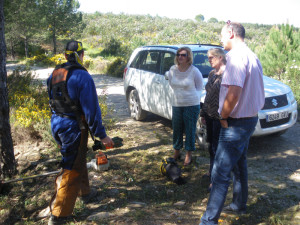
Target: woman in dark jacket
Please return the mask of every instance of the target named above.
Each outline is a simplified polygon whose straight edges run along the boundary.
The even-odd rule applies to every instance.
[[[218,111],[219,105],[219,94],[222,77],[224,70],[225,70],[226,60],[225,54],[223,50],[219,48],[213,48],[208,51],[208,58],[209,62],[214,69],[210,72],[208,77],[208,81],[205,87],[207,93],[204,102],[203,106],[200,113],[202,123],[206,124],[207,134],[207,141],[209,144],[210,162],[210,166],[209,171],[206,175],[210,177],[211,173],[213,167],[214,159],[218,145],[219,134],[221,126],[220,124]]]

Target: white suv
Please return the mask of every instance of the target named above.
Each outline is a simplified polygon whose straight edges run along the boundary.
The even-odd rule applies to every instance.
[[[172,119],[172,109],[171,102],[173,91],[170,87],[168,82],[165,78],[165,72],[169,70],[174,63],[174,59],[177,49],[183,46],[187,46],[192,49],[194,60],[193,65],[197,67],[203,75],[205,87],[207,80],[207,76],[212,69],[208,61],[207,55],[207,51],[212,48],[222,48],[221,46],[211,45],[194,44],[192,45],[152,46],[146,46],[138,48],[133,52],[124,71],[124,89],[131,115],[135,120],[141,120],[145,118],[149,112],[159,115],[168,119]],[[258,136],[270,134],[280,135],[296,123],[297,117],[297,103],[291,90],[288,86],[274,79],[264,76],[265,98],[266,96],[264,108],[258,112],[259,119],[254,132],[253,136]],[[197,141],[201,146],[206,146],[206,133],[205,126],[198,120],[196,136]],[[201,95],[201,102],[204,102],[206,92],[204,86]]]

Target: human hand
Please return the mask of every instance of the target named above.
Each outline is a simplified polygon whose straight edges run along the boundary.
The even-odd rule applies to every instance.
[[[221,126],[224,128],[228,128],[228,124],[227,120],[223,120],[225,119],[221,120],[220,119]]]
[[[101,139],[101,141],[106,148],[106,149],[113,148],[114,147],[114,143],[110,137],[108,136],[104,137],[106,138]]]
[[[206,122],[204,117],[200,117],[201,123],[205,125],[206,125]]]

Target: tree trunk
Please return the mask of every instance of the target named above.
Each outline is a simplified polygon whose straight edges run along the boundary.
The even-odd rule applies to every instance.
[[[0,0],[0,50],[1,48],[0,55],[0,175],[4,177],[13,175],[15,172],[15,160],[13,147],[11,133],[11,129],[9,121],[9,108],[7,86],[6,57],[6,47],[4,33],[4,17],[3,6],[4,0]]]
[[[12,40],[10,40],[11,45],[10,48],[11,46],[10,52],[11,50],[11,59],[14,60],[15,60],[15,55],[14,44]]]
[[[25,50],[25,56],[27,59],[29,54],[28,53],[28,39],[26,36],[24,40]]]
[[[54,26],[53,33],[53,46],[54,44],[53,54],[56,55],[56,33],[55,28]]]

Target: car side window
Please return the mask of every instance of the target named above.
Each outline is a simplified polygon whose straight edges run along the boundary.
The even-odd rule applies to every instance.
[[[207,51],[201,51],[197,52],[193,52],[193,65],[199,69],[203,76],[204,77],[208,77],[209,72],[213,69],[212,68],[209,63],[208,60],[207,55]]]
[[[140,51],[133,60],[130,66],[132,68],[140,69],[141,65],[141,63],[147,53],[147,51]]]
[[[158,73],[159,71],[159,51],[148,51],[146,55],[143,58],[140,64],[140,69],[151,72]]]
[[[172,52],[162,52],[161,62],[160,73],[160,74],[164,75],[165,73],[165,72],[169,71],[170,67],[175,64],[174,63],[175,54]]]

